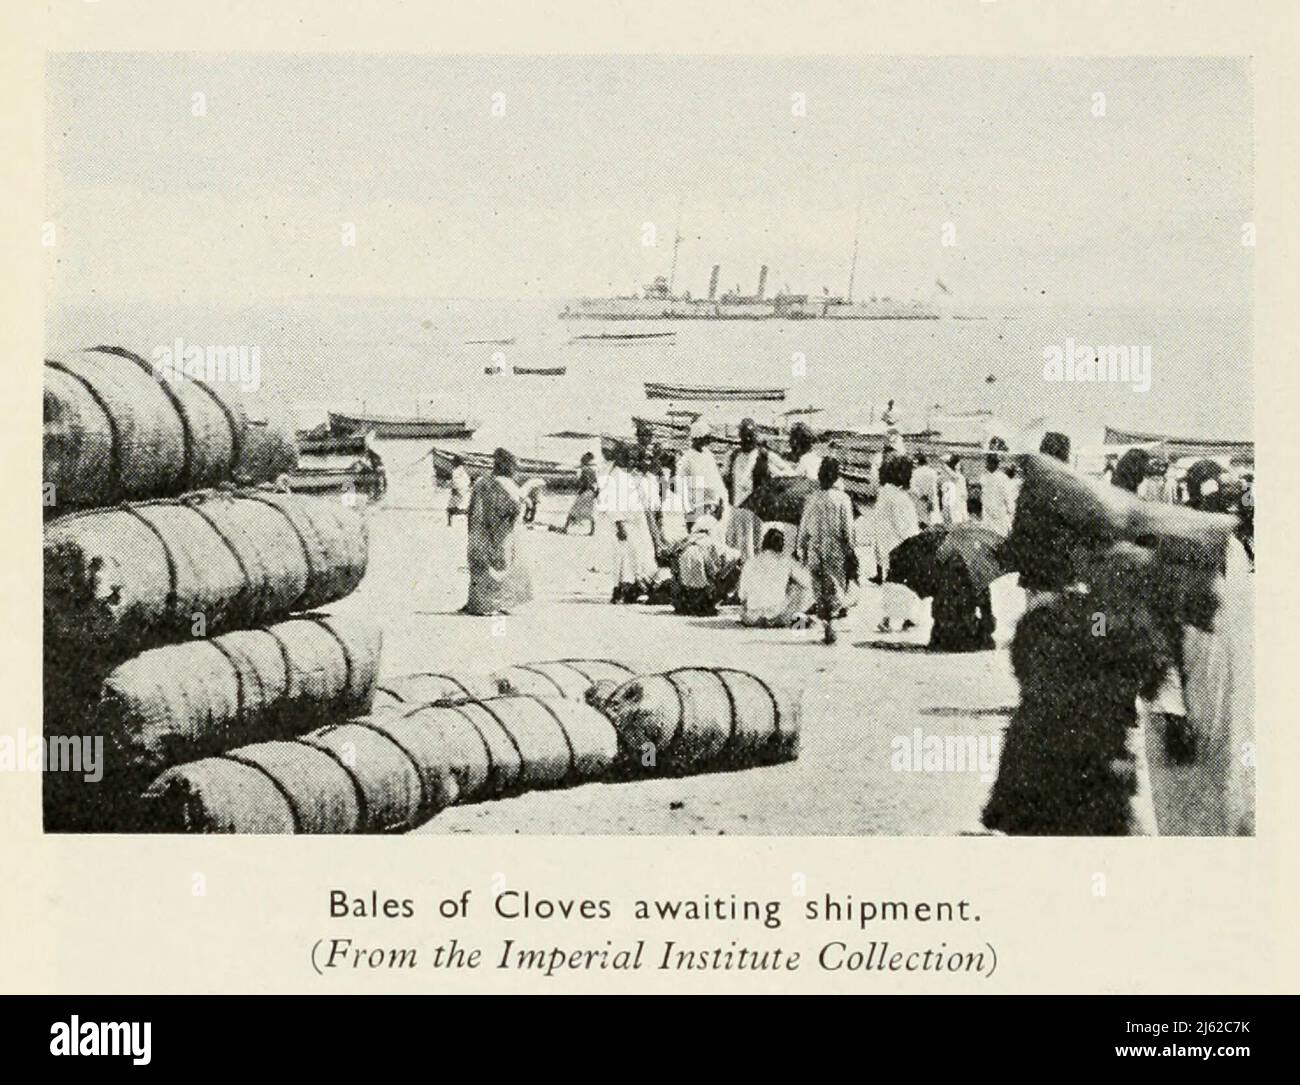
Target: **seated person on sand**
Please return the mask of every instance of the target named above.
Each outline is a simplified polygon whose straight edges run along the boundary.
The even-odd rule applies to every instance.
[[[717,605],[735,590],[741,569],[739,554],[719,541],[721,529],[717,516],[723,509],[716,504],[711,511],[702,513],[696,520],[688,537],[680,546],[673,563],[674,573],[672,596],[674,609],[677,613],[700,616],[717,615]]]
[[[740,577],[741,625],[779,628],[809,624],[807,612],[815,603],[811,574],[785,552],[785,536],[779,528],[769,528],[764,534],[760,551],[744,563]]]

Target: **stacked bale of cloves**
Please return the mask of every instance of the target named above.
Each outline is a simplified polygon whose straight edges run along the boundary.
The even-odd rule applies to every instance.
[[[292,438],[251,422],[237,397],[198,378],[166,380],[137,355],[115,348],[97,348],[47,363],[45,415],[44,649],[45,727],[47,735],[76,735],[102,743],[103,778],[94,783],[61,772],[46,776],[45,821],[49,829],[122,830],[134,828],[140,787],[172,764],[261,739],[293,735],[370,710],[378,669],[380,636],[369,624],[312,612],[354,591],[367,567],[367,532],[363,517],[340,502],[252,488],[292,467]]]
[[[452,804],[501,798],[527,791],[596,782],[741,769],[793,760],[797,756],[800,716],[799,696],[771,686],[758,675],[729,668],[687,667],[642,676],[626,665],[606,660],[572,659],[512,666],[487,677],[427,673],[386,681],[374,713],[340,726],[327,726],[291,741],[259,742],[167,770],[142,795],[142,823],[161,832],[330,833],[401,832],[416,828]]]

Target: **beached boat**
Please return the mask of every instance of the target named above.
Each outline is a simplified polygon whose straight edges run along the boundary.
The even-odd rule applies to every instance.
[[[471,339],[465,340],[465,345],[499,345],[504,346],[513,345],[517,342],[515,338],[501,338],[495,339],[487,338],[485,339]]]
[[[787,393],[785,388],[752,388],[727,386],[680,385],[655,382],[645,382],[645,395],[651,399],[686,400],[720,402],[784,401]]]
[[[1255,442],[1250,440],[1184,437],[1141,431],[1133,431],[1107,426],[1105,430],[1104,444],[1108,446],[1139,445],[1157,445],[1171,458],[1195,457],[1216,458],[1227,457],[1232,464],[1255,464]]]
[[[290,492],[308,494],[357,493],[376,499],[385,492],[387,484],[385,473],[362,463],[337,466],[305,467],[301,466],[287,476],[287,484]]]
[[[633,416],[634,430],[639,440],[646,444],[655,443],[668,447],[677,448],[684,447],[688,440],[690,423],[699,416],[696,412],[670,412],[665,419]],[[783,433],[782,429],[774,424],[759,422],[755,426],[758,439],[770,443],[781,438]],[[711,433],[715,440],[730,439],[738,440],[738,423],[711,424]]]
[[[567,367],[563,366],[553,367],[540,367],[512,366],[512,372],[516,375],[545,376],[561,376],[565,375],[567,371]]]
[[[341,412],[329,411],[330,431],[336,435],[349,435],[373,433],[375,437],[385,439],[429,438],[454,438],[471,437],[478,427],[478,422],[461,419],[455,420],[358,414],[346,414]]]
[[[518,457],[517,481],[524,482],[536,479],[545,480],[547,490],[562,491],[575,491],[578,483],[579,469],[577,464],[564,464],[556,461],[534,458]],[[491,472],[493,467],[493,454],[489,451],[441,448],[435,446],[430,453],[436,477],[443,481],[450,478],[454,459],[458,456],[462,461],[473,480]]]
[[[296,435],[296,441],[299,453],[306,455],[359,454],[365,450],[365,433],[334,435],[327,424],[322,424],[307,430],[299,430]]]

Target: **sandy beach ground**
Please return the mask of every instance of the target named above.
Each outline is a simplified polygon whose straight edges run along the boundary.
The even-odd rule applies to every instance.
[[[738,772],[632,783],[590,785],[447,809],[420,832],[663,834],[940,835],[980,831],[979,814],[993,777],[984,771],[936,772],[900,771],[893,767],[894,739],[922,736],[997,736],[1005,727],[1018,696],[1006,651],[934,656],[919,650],[928,636],[928,617],[909,635],[879,636],[879,591],[869,584],[841,627],[838,645],[824,646],[819,633],[741,628],[735,608],[724,608],[716,619],[677,616],[666,606],[610,605],[612,540],[599,529],[595,538],[552,533],[544,525],[562,522],[571,498],[547,494],[534,527],[525,533],[536,601],[503,619],[460,615],[468,584],[465,520],[446,524],[447,491],[424,483],[368,509],[372,543],[369,571],[358,592],[329,609],[371,615],[384,628],[384,676],[423,670],[485,672],[516,662],[581,656],[617,659],[650,670],[686,665],[730,665],[804,691],[801,755],[791,764]],[[993,586],[999,644],[1005,645],[1024,602],[1013,576]],[[864,570],[873,567],[864,549]]]

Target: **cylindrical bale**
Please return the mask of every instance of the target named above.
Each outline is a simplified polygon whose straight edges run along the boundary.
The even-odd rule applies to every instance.
[[[46,365],[43,413],[43,481],[50,492],[44,501],[47,507],[57,509],[61,504],[71,507],[90,503],[120,491],[115,471],[113,431],[107,411],[84,384],[71,374]]]
[[[249,420],[238,463],[235,469],[235,480],[243,482],[257,482],[275,480],[298,469],[298,448],[293,428],[280,418]]]
[[[411,728],[419,728],[431,737],[418,744],[422,748],[432,744],[456,784],[456,801],[465,801],[484,797],[493,787],[496,768],[493,755],[494,745],[485,735],[478,721],[457,708],[428,705],[417,707],[401,715],[385,713],[371,716],[367,722],[385,730],[394,727],[397,721]],[[427,764],[422,770],[427,779],[429,773],[438,771]],[[499,726],[494,726],[495,738],[502,739]]]
[[[479,700],[498,695],[501,691],[496,679],[488,676],[425,672],[386,678],[379,683],[376,700],[376,710],[424,705],[461,703],[472,700]]]
[[[564,730],[573,754],[573,782],[599,779],[608,775],[618,756],[619,751],[617,734],[610,720],[599,711],[580,701],[553,699],[547,699],[545,703],[555,714]]]
[[[295,495],[233,495],[209,493],[178,502],[156,502],[72,514],[49,523],[44,536],[46,636],[94,654],[120,660],[152,645],[279,620],[296,610],[316,608],[350,593],[365,574],[367,539],[361,515],[329,500]]]
[[[152,783],[143,796],[146,824],[157,830],[223,833],[352,833],[362,830],[362,802],[356,779],[334,754],[302,742],[266,742],[243,747],[224,755],[173,767]]]
[[[260,501],[279,510],[291,524],[303,547],[310,573],[305,591],[294,609],[313,609],[345,596],[357,587],[365,572],[368,549],[368,539],[365,518],[338,499],[278,493],[247,494],[247,499]]]
[[[355,782],[362,806],[359,830],[367,832],[386,832],[410,827],[420,822],[426,805],[421,774],[411,754],[390,737],[360,722],[324,728],[303,736],[298,741],[305,746],[312,746],[329,753],[349,772]]]
[[[625,768],[642,769],[652,766],[680,772],[774,762],[796,757],[800,717],[797,697],[771,686],[758,676],[728,668],[691,667],[631,679],[610,693],[601,706],[617,728]]]
[[[418,768],[422,787],[422,806],[419,820],[425,820],[481,787],[488,777],[486,750],[477,737],[469,733],[462,716],[460,728],[444,726],[436,710],[417,710],[408,715],[389,713],[357,722],[383,734],[405,751]]]
[[[292,737],[327,722],[336,722],[369,710],[381,646],[380,630],[366,621],[318,617],[291,620],[264,630],[251,630],[149,650],[119,666],[105,680],[94,717],[95,729],[106,736],[116,764],[158,772],[167,766],[264,739]]]
[[[522,770],[515,786],[520,790],[557,786],[569,780],[574,771],[574,755],[566,732],[555,712],[540,698],[528,696],[508,696],[481,703],[498,719],[519,752]]]
[[[135,353],[116,347],[98,347],[46,360],[46,481],[55,484],[57,508],[102,505],[133,498],[161,497],[230,480],[240,462],[249,425],[240,400],[196,370],[188,375],[177,365],[158,368]],[[249,481],[261,481],[270,475],[252,474]]]
[[[728,668],[716,668],[713,672],[727,685],[734,708],[735,725],[725,757],[739,764],[787,760],[797,757],[801,718],[801,699],[782,687],[774,687],[752,673]]]
[[[142,795],[142,819],[145,827],[161,832],[289,834],[297,832],[293,808],[271,777],[257,767],[221,758],[209,758],[171,768],[156,779]]]
[[[547,697],[557,696],[579,700],[585,697],[596,681],[606,678],[617,678],[620,682],[635,675],[633,669],[621,663],[599,659],[566,659],[513,665],[493,673],[500,685],[500,693],[506,693]]]
[[[524,771],[521,751],[514,738],[503,726],[501,720],[492,707],[494,701],[489,699],[445,707],[444,711],[458,714],[463,717],[479,737],[489,756],[490,766],[485,788],[477,797],[488,797],[517,790]]]
[[[288,700],[311,708],[322,707],[338,715],[356,715],[370,712],[381,652],[382,638],[379,628],[367,621],[315,615],[290,620],[271,627],[268,632],[277,639],[289,664]]]

